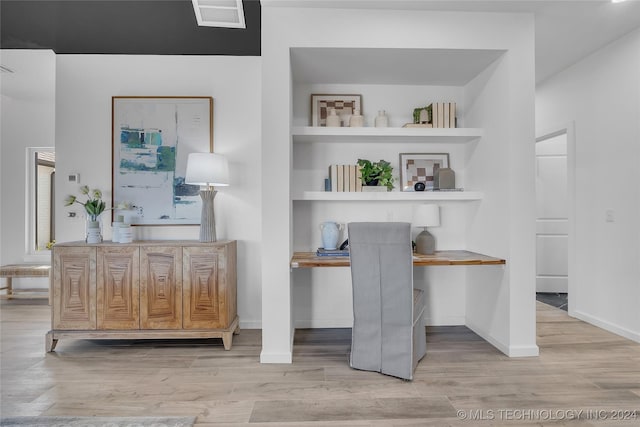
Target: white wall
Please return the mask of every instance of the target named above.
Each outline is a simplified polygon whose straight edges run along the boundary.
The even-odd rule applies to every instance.
[[[640,239],[640,170],[638,166],[640,157],[640,30],[636,30],[539,85],[536,91],[536,127],[539,133],[558,128],[573,121],[575,125],[575,246],[569,280],[569,314],[640,342]],[[614,222],[606,222],[606,212],[613,211]]]
[[[298,283],[300,273],[289,274],[288,262],[295,242],[292,230],[292,204],[289,198],[291,175],[292,148],[290,130],[293,114],[290,47],[494,49],[507,51],[505,62],[501,69],[503,80],[492,79],[489,83],[498,87],[498,91],[481,102],[493,122],[489,134],[474,151],[486,156],[485,172],[476,174],[481,183],[489,183],[489,190],[497,193],[497,198],[480,204],[490,207],[469,212],[471,233],[466,248],[473,250],[498,248],[489,254],[507,258],[507,267],[474,270],[466,287],[466,310],[467,324],[472,323],[475,330],[510,355],[537,355],[535,340],[535,272],[533,150],[534,129],[533,120],[534,99],[533,18],[527,15],[455,13],[386,10],[293,8],[263,5],[262,16],[263,102],[263,166],[271,169],[263,189],[263,198],[270,201],[263,206],[263,242],[270,247],[263,252],[263,350],[261,356],[262,362],[286,362],[291,360],[293,322],[292,315],[293,282]],[[495,163],[501,174],[497,183],[491,168]],[[484,118],[466,126],[484,126]],[[315,290],[302,290],[303,300]],[[482,82],[478,81],[474,89],[482,91]],[[330,303],[332,296],[325,296],[324,303]],[[493,230],[499,230],[497,242]],[[345,309],[344,301],[339,301],[340,307]]]
[[[219,190],[215,203],[218,238],[238,240],[238,310],[241,328],[261,327],[260,228],[261,190],[260,86],[261,60],[257,57],[192,56],[78,55],[57,55],[56,112],[56,136],[57,176],[64,177],[71,173],[79,173],[82,184],[102,189],[109,205],[111,198],[111,96],[212,96],[214,100],[214,151],[227,156],[230,166],[230,186]],[[63,199],[68,194],[77,194],[77,187],[58,179],[56,185],[56,224],[57,242],[84,239],[84,219],[70,219],[66,215],[70,208],[64,207]],[[134,227],[135,239],[198,239],[199,226],[161,227]],[[104,226],[105,238],[110,238],[110,227]]]
[[[15,73],[2,73],[2,97],[0,105],[0,237],[0,264],[7,264],[28,261],[49,262],[50,257],[48,251],[40,257],[27,254],[26,230],[28,226],[27,197],[27,147],[54,147],[55,119],[55,53],[47,50],[1,50],[2,64],[12,69]],[[19,288],[28,283],[28,287],[47,287],[47,279],[14,279],[15,287]]]

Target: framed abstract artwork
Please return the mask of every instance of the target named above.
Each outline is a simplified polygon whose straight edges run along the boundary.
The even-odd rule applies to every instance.
[[[335,94],[337,95],[317,94],[311,94],[311,125],[324,127],[326,124],[326,118],[330,108],[335,108],[337,115],[341,117],[342,126],[345,126],[345,124],[353,113],[355,109],[359,109],[362,115],[362,96],[350,94],[345,95]]]
[[[449,167],[449,153],[400,153],[400,164],[401,191],[414,191],[414,185],[418,182],[424,182],[426,191],[433,190],[433,175],[434,167],[443,168]]]
[[[127,221],[134,225],[200,225],[201,203],[198,185],[189,185],[184,183],[188,154],[194,152],[213,152],[213,98],[209,97],[113,96],[112,101],[112,190],[114,205],[125,203],[132,207],[126,213]]]

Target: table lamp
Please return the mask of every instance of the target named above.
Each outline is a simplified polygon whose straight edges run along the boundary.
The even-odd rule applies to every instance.
[[[423,231],[416,236],[416,253],[421,254],[430,255],[434,253],[435,249],[435,239],[433,235],[427,231],[427,227],[439,226],[440,224],[439,206],[430,204],[422,204],[415,207],[413,213],[413,225],[417,227],[424,227]]]
[[[201,221],[199,238],[200,242],[216,242],[216,237],[214,211],[214,199],[217,192],[214,190],[214,186],[229,186],[229,181],[228,162],[224,156],[214,153],[192,153],[188,155],[185,179],[185,184],[200,185],[200,194],[202,201]]]

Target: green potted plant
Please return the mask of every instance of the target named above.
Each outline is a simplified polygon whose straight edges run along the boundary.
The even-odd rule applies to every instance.
[[[360,167],[361,177],[363,186],[381,186],[386,187],[389,192],[393,189],[393,180],[392,173],[393,169],[389,162],[382,160],[375,162],[371,162],[370,160],[362,159],[358,159],[357,163]]]

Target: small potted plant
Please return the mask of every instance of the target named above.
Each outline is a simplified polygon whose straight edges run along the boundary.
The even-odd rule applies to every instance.
[[[394,187],[392,173],[393,169],[389,162],[382,160],[374,162],[364,159],[358,159],[357,163],[360,167],[361,177],[363,185],[363,191],[365,191],[365,187],[386,187],[386,191],[391,191]]]
[[[87,214],[87,243],[100,243],[102,240],[101,230],[100,229],[99,218],[105,209],[106,205],[102,198],[102,192],[98,189],[91,190],[87,185],[80,187],[81,194],[87,196],[87,201],[84,203],[78,200],[76,196],[70,194],[65,200],[65,206],[70,206],[75,203],[82,204]]]

